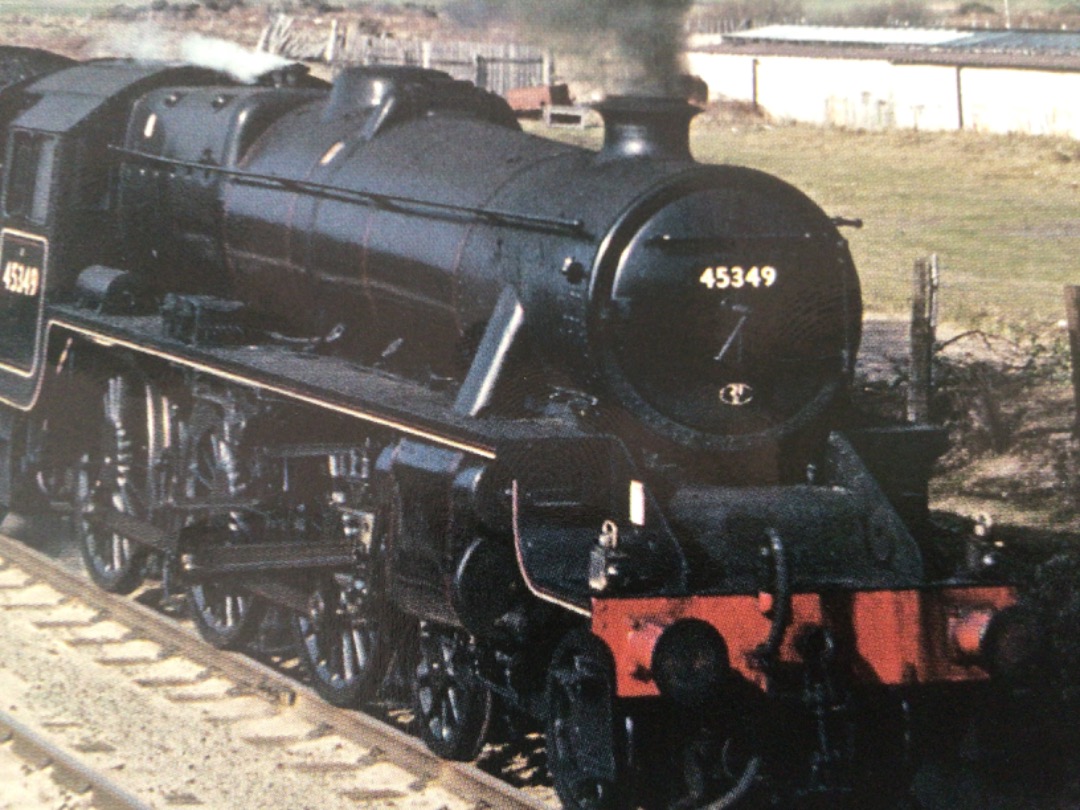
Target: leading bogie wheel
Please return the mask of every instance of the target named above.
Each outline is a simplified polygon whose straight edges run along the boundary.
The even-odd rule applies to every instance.
[[[115,513],[138,518],[148,518],[152,496],[149,478],[153,398],[155,394],[151,386],[134,375],[118,374],[107,379],[101,393],[101,407],[96,432],[76,474],[75,491],[75,528],[85,567],[92,580],[101,588],[112,593],[125,594],[132,592],[142,583],[148,554],[148,548],[108,527],[108,518]]]
[[[467,638],[457,631],[440,629],[426,624],[420,628],[419,658],[414,677],[414,708],[422,739],[432,751],[443,758],[464,761],[474,759],[484,744],[492,715],[492,693],[480,682],[476,669],[476,655]]]
[[[241,413],[227,412],[216,404],[202,403],[197,406],[192,417],[185,455],[185,497],[194,500],[238,501],[250,496],[252,481],[251,459],[242,443],[245,420]],[[192,618],[201,636],[218,649],[239,649],[252,640],[259,628],[266,613],[266,602],[229,582],[207,581],[188,586],[188,602]],[[243,508],[235,507],[212,512],[204,527],[206,541],[230,545],[257,541],[257,518]]]
[[[558,796],[567,810],[622,810],[630,806],[629,771],[629,738],[625,714],[620,710],[615,691],[614,667],[609,651],[600,639],[583,628],[569,632],[556,648],[547,680],[547,718],[546,739],[548,764]]]

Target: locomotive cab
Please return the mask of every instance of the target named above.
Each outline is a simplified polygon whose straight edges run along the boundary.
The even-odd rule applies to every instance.
[[[116,265],[124,255],[116,226],[113,186],[116,157],[110,147],[120,142],[125,121],[124,112],[138,94],[167,80],[208,78],[212,73],[192,68],[164,68],[105,62],[67,68],[37,79],[21,89],[24,104],[8,130],[2,198],[3,214],[2,253],[4,305],[17,329],[8,330],[0,366],[0,401],[23,408],[30,407],[38,390],[44,351],[44,295],[69,295],[78,272],[92,264]]]
[[[38,345],[41,339],[41,320],[47,269],[49,210],[57,139],[54,135],[38,133],[28,129],[13,129],[9,140],[6,164],[9,168],[2,198],[5,227],[0,238],[0,264],[3,268],[3,296],[4,314],[12,329],[5,331],[3,344],[0,348],[0,363],[5,371],[24,379],[34,376],[39,359]]]
[[[24,92],[24,88],[38,78],[73,64],[73,60],[44,50],[0,45],[0,134],[0,184],[3,180],[7,156],[6,142],[10,125],[20,113],[33,104],[36,99]]]

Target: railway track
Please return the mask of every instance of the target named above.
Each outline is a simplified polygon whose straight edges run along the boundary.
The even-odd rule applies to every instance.
[[[38,764],[48,759],[62,781],[93,792],[92,807],[248,807],[273,808],[396,807],[439,810],[482,808],[537,809],[553,805],[550,797],[530,795],[472,765],[440,760],[404,731],[370,716],[329,706],[303,684],[249,657],[211,648],[191,629],[137,601],[104,593],[54,560],[9,537],[0,535],[0,630],[6,650],[0,661],[0,693],[13,721],[6,735],[23,735]]]
[[[20,769],[24,782],[20,787],[24,795],[17,800],[29,810],[28,803],[39,804],[43,807],[61,807],[65,808],[86,807],[98,810],[150,810],[150,806],[120,787],[106,775],[93,769],[52,742],[46,735],[23,724],[7,713],[0,711],[0,742],[9,747],[0,754],[4,761],[0,766],[0,773],[4,773],[2,791],[10,791],[12,783],[19,781],[19,776],[12,774],[12,760],[24,764]],[[52,789],[32,784],[34,778],[24,779],[33,771],[47,771],[55,785]],[[73,804],[69,797],[71,793],[82,797]],[[10,800],[7,806],[14,806]]]

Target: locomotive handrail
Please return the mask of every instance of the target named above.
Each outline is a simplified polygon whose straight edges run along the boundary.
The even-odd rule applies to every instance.
[[[111,150],[127,156],[163,165],[218,173],[251,185],[306,192],[323,198],[369,205],[389,210],[397,210],[419,216],[454,215],[467,215],[488,223],[551,232],[559,232],[588,239],[584,220],[546,217],[487,208],[444,203],[403,196],[349,189],[301,180],[266,175],[210,164],[164,157],[136,150],[115,146]]]
[[[728,251],[737,245],[731,236],[716,236],[697,238],[686,238],[672,237],[669,233],[648,238],[645,243],[646,247],[653,248],[666,253],[678,255],[682,254],[696,256],[704,252],[715,251]],[[771,231],[755,234],[740,234],[737,239],[740,243],[764,241],[768,242],[798,240],[803,241],[815,238],[815,232],[799,231]]]

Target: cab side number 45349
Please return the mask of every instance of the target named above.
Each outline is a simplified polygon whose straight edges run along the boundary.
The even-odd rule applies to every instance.
[[[709,267],[704,270],[699,278],[699,282],[710,290],[717,289],[739,289],[748,286],[755,288],[764,287],[770,287],[777,282],[778,273],[775,267],[766,265],[761,267],[753,266],[748,269],[738,266],[725,266]]]
[[[39,290],[40,282],[40,269],[34,266],[11,260],[4,266],[2,278],[3,287],[9,292],[19,295],[30,296],[35,296]]]

